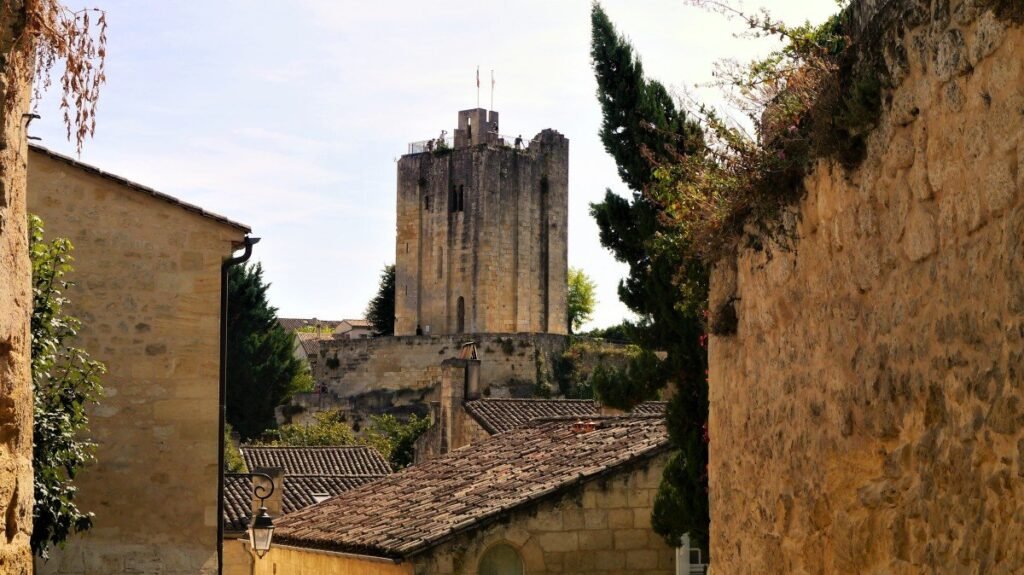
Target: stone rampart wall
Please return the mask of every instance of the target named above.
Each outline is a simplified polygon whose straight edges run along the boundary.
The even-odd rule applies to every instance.
[[[432,386],[440,379],[440,361],[458,356],[463,342],[475,342],[481,365],[481,391],[495,397],[508,396],[531,389],[537,378],[537,357],[543,357],[550,366],[550,358],[564,349],[568,342],[565,336],[550,334],[522,334],[473,334],[434,336],[407,336],[349,340],[335,340],[322,344],[320,361],[324,365],[325,379],[330,391],[340,397],[349,397],[375,390],[421,389]]]
[[[884,31],[885,61],[898,85],[887,97],[880,124],[869,137],[867,161],[851,172],[822,160],[806,180],[807,195],[791,210],[790,245],[740,248],[735,258],[719,263],[713,274],[711,310],[733,301],[738,317],[736,333],[710,339],[710,484],[713,569],[719,573],[1020,573],[1024,569],[1024,167],[1024,29],[977,1],[858,3],[862,22],[876,9],[892,20],[870,24]]]

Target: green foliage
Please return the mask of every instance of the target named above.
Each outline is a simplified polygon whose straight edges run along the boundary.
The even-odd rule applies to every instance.
[[[596,285],[581,269],[570,267],[568,271],[568,298],[567,305],[569,334],[574,333],[590,320],[596,303],[595,291]]]
[[[277,322],[276,308],[270,306],[266,296],[269,285],[263,282],[261,265],[257,264],[232,267],[229,273],[227,321],[227,420],[245,441],[250,440],[276,425],[274,409],[289,400],[292,394],[309,383],[302,375],[304,370],[302,362],[294,356],[294,334],[286,332]]]
[[[619,343],[634,343],[634,337],[633,333],[634,327],[629,321],[625,320],[621,323],[603,328],[596,328],[582,334],[581,335],[588,338],[605,340],[610,342]]]
[[[597,97],[602,108],[603,118],[600,136],[606,149],[616,161],[621,180],[633,190],[643,191],[651,179],[651,165],[672,160],[681,155],[694,153],[703,146],[700,127],[688,119],[684,113],[676,108],[672,98],[659,82],[646,79],[639,59],[634,56],[632,46],[617,33],[613,25],[599,5],[595,3],[592,8],[592,31],[591,58],[598,85]]]
[[[328,410],[314,414],[314,424],[286,424],[277,429],[272,429],[265,432],[259,440],[258,444],[277,446],[329,446],[352,445],[357,443],[353,430],[345,421],[344,414],[339,410]]]
[[[414,459],[414,445],[417,438],[430,427],[431,421],[429,417],[419,418],[414,414],[404,423],[393,415],[387,414],[379,416],[371,416],[371,423],[366,431],[362,442],[374,448],[388,460],[393,470],[397,471],[412,464]]]
[[[643,349],[630,358],[626,366],[618,369],[601,365],[596,366],[591,377],[591,383],[596,397],[603,403],[623,409],[630,409],[640,402],[657,399],[658,392],[664,385],[666,377],[662,370],[666,367],[655,353],[649,350]]]
[[[34,503],[31,545],[33,553],[46,559],[51,545],[61,545],[71,533],[85,531],[92,526],[93,513],[80,511],[74,501],[77,490],[73,483],[78,470],[94,459],[94,444],[87,439],[88,429],[87,405],[96,403],[102,393],[100,378],[106,371],[102,363],[91,359],[85,351],[69,345],[80,329],[80,321],[64,312],[64,306],[70,302],[64,293],[74,285],[64,277],[72,271],[72,243],[65,238],[57,238],[48,243],[44,241],[42,221],[38,217],[29,216],[30,253],[33,276],[33,311],[31,319],[31,365],[34,397],[33,412],[33,441]]]
[[[624,369],[597,369],[591,378],[594,392],[613,407],[628,408],[652,396],[671,380],[681,390],[706,402],[706,351],[701,347],[703,312],[707,305],[708,271],[689,235],[679,233],[663,198],[656,193],[663,188],[658,170],[686,161],[700,163],[712,156],[699,125],[678,109],[661,84],[647,79],[628,42],[618,35],[599,5],[594,4],[592,14],[593,35],[591,52],[604,119],[601,136],[606,149],[616,161],[621,179],[635,192],[629,201],[607,190],[603,203],[591,204],[591,213],[600,228],[600,242],[629,267],[629,275],[619,286],[619,297],[640,319],[630,330],[633,340],[644,350]],[[707,516],[679,514],[672,516],[672,527],[658,530],[666,539],[676,532],[707,532]],[[707,408],[682,412],[668,424],[682,428],[702,427],[707,418]],[[697,493],[706,498],[706,480],[693,484],[670,486],[673,493]],[[703,471],[707,458],[687,461],[689,466]],[[697,452],[698,446],[672,444],[682,452]],[[693,477],[665,476],[664,483]],[[665,359],[659,362],[653,351],[664,351]]]
[[[242,457],[238,447],[233,438],[233,431],[230,425],[225,425],[225,450],[224,454],[226,473],[243,473],[247,471],[244,459]]]
[[[372,324],[374,335],[379,336],[388,336],[394,334],[395,313],[395,265],[386,265],[381,274],[378,292],[369,303],[365,314],[368,321]]]

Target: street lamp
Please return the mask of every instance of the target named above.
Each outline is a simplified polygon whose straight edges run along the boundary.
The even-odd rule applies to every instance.
[[[271,496],[275,489],[273,479],[270,475],[259,472],[226,475],[230,476],[245,477],[252,479],[258,477],[266,481],[266,483],[253,481],[253,495],[260,500],[260,506],[249,525],[249,541],[258,558],[262,559],[270,549],[274,527],[272,519],[265,505],[265,500]]]

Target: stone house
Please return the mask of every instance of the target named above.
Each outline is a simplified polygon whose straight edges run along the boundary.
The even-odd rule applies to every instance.
[[[67,237],[75,246],[71,313],[83,321],[77,344],[108,366],[101,403],[90,411],[91,438],[97,443],[96,462],[76,476],[79,508],[96,513],[93,529],[53,551],[50,561],[37,563],[37,573],[98,573],[159,572],[167,575],[217,572],[218,398],[221,263],[240,245],[250,228],[154,190],[38,146],[31,146],[28,159],[29,211],[43,218],[47,238]]]
[[[274,549],[255,565],[255,574],[412,574],[569,573],[673,574],[676,554],[650,527],[651,507],[668,454],[668,437],[662,416],[635,415],[614,417],[600,416],[583,423],[575,417],[542,419],[409,468],[284,517],[276,528]]]
[[[373,337],[373,326],[368,320],[362,319],[345,319],[340,322],[333,332],[333,337],[343,339],[361,339]]]
[[[274,517],[294,512],[351,489],[379,479],[392,472],[390,465],[375,449],[364,446],[289,447],[241,446],[240,451],[249,471],[267,472],[275,480],[275,490],[266,503],[269,513]],[[253,495],[254,489],[253,481],[249,476],[228,474],[225,478],[224,520],[225,558],[224,573],[230,575],[247,575],[252,573],[254,559],[246,541],[249,522],[258,504]]]
[[[617,410],[603,407],[595,400],[523,398],[498,398],[481,396],[479,376],[482,361],[475,359],[452,358],[442,362],[438,400],[430,402],[432,425],[415,442],[415,459],[417,463],[431,459],[494,435],[512,430],[538,418],[563,417],[590,418],[602,415],[622,414]],[[664,415],[667,402],[651,401],[638,404],[631,413],[650,415]],[[476,351],[473,347],[470,356],[476,358]]]

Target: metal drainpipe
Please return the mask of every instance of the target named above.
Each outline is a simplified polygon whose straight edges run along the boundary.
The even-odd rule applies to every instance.
[[[227,324],[228,302],[228,287],[229,271],[231,267],[247,261],[251,256],[253,247],[261,239],[247,236],[244,239],[244,252],[241,256],[229,258],[222,263],[221,272],[220,346],[219,408],[218,459],[217,518],[217,542],[218,574],[223,574],[223,544],[224,528],[223,519],[224,511],[225,435],[227,385]]]

